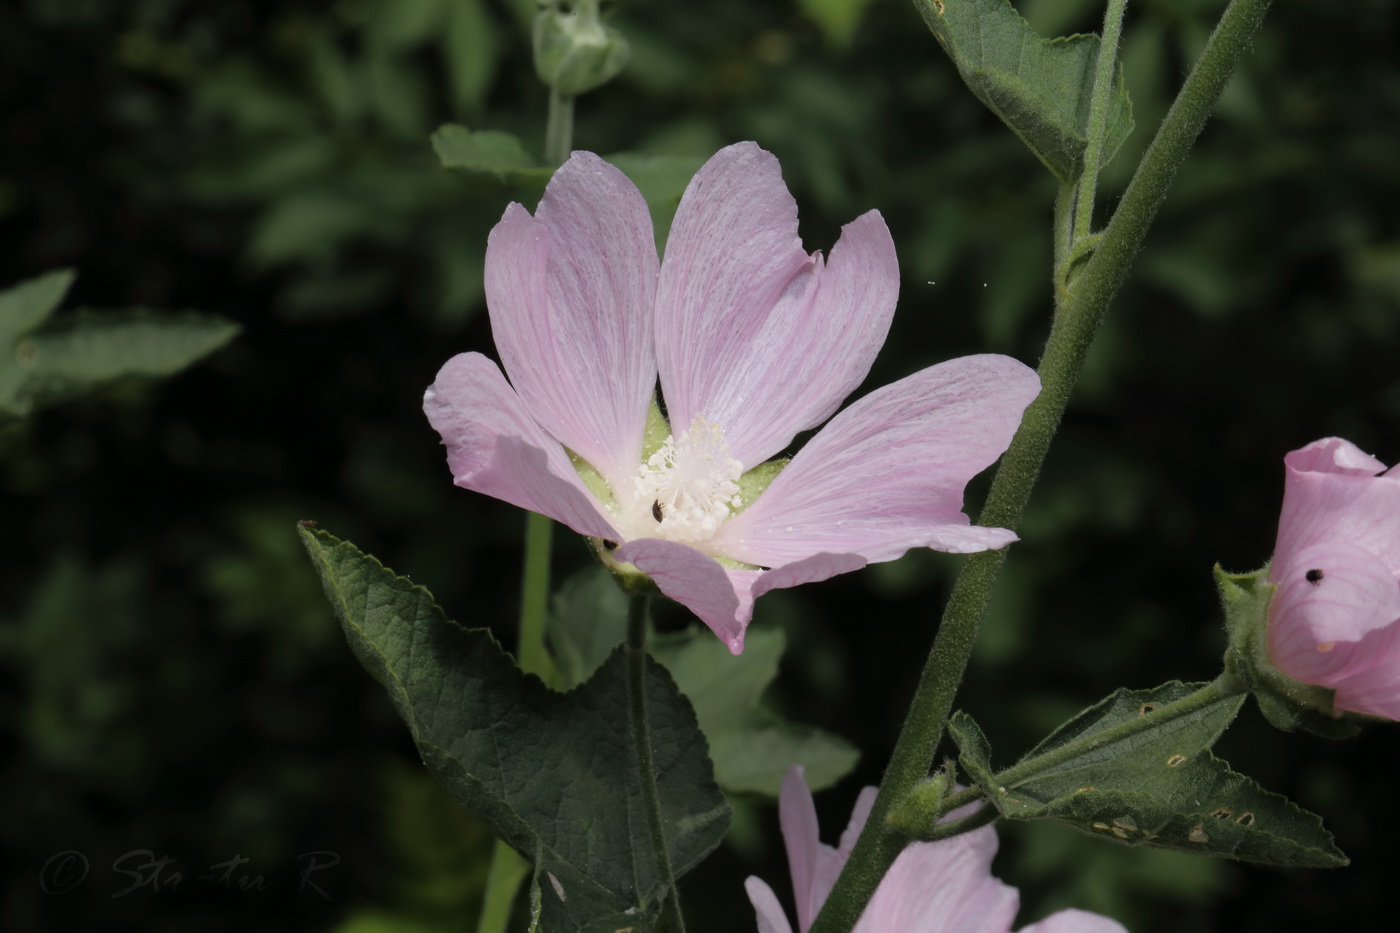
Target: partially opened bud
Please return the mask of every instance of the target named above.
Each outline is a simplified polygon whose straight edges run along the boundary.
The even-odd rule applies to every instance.
[[[1400,475],[1343,439],[1326,438],[1291,453],[1285,458],[1286,482],[1275,553],[1269,567],[1255,575],[1221,579],[1231,620],[1232,651],[1271,719],[1279,724],[1285,708],[1303,719],[1290,723],[1319,731],[1316,715],[1337,719],[1348,713],[1400,719]]]
[[[615,29],[603,23],[598,11],[598,0],[573,0],[567,9],[562,5],[540,11],[534,23],[534,54],[537,73],[545,84],[568,96],[576,96],[600,86],[615,77],[626,64],[631,51],[624,37]]]

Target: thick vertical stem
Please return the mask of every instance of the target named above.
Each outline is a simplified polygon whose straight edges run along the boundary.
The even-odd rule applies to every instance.
[[[1016,528],[1094,336],[1111,301],[1121,285],[1176,172],[1185,159],[1270,6],[1270,0],[1231,0],[1200,58],[1154,138],[1094,252],[1060,306],[1038,370],[1044,389],[1029,409],[996,474],[979,524]],[[909,839],[886,824],[886,816],[925,777],[942,735],[1005,554],[1000,551],[973,555],[964,564],[955,583],[936,638],[865,829],[810,933],[844,933],[851,930],[891,863]]]
[[[557,88],[551,87],[549,93],[549,105],[546,130],[545,147],[545,159],[548,164],[554,166],[562,165],[567,159],[571,150],[575,97],[560,92]]]

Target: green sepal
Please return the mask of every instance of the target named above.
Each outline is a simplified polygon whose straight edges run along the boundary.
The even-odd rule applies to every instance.
[[[658,400],[654,394],[648,413],[644,430],[641,457],[642,463],[646,463],[663,445],[671,435],[671,430],[668,420],[661,410]]]
[[[1226,621],[1228,644],[1224,659],[1226,675],[1238,679],[1254,696],[1261,712],[1272,725],[1284,731],[1302,730],[1325,738],[1338,739],[1351,737],[1359,732],[1366,717],[1335,710],[1333,689],[1299,682],[1276,669],[1269,660],[1267,642],[1268,608],[1277,586],[1268,581],[1269,565],[1251,573],[1231,574],[1216,565],[1214,574]]]
[[[421,757],[453,794],[505,841],[535,863],[531,895],[537,928],[547,933],[652,928],[666,890],[659,876],[643,806],[626,689],[625,647],[614,650],[585,683],[564,695],[550,690],[536,676],[523,674],[486,629],[467,629],[447,619],[428,592],[349,544],[303,523],[299,533],[354,653],[385,689],[412,733]],[[729,809],[717,786],[693,709],[664,668],[648,658],[644,680],[665,841],[675,875],[684,874],[719,844],[728,826]]]
[[[740,503],[733,511],[737,514],[747,508],[771,483],[790,461],[788,458],[779,458],[762,463],[744,473],[738,480]]]
[[[940,807],[955,785],[950,761],[947,767],[941,768],[934,775],[919,782],[904,800],[892,810],[886,819],[888,825],[912,837],[916,838],[932,829],[940,818]]]
[[[1048,40],[1040,37],[1007,0],[915,0],[924,19],[974,95],[1008,125],[1063,184],[1075,181],[1081,173],[1087,142],[1090,105],[1101,43],[1098,35],[1078,35]],[[1114,76],[1100,167],[1107,164],[1133,129],[1131,106],[1120,66]]]
[[[960,750],[960,762],[968,775],[1004,819],[1057,821],[1085,833],[1127,845],[1166,848],[1283,867],[1338,867],[1348,863],[1319,818],[1232,770],[1209,751],[1221,732],[1233,720],[1245,698],[1241,695],[1225,696],[1177,716],[1162,715],[1161,725],[1111,737],[1107,733],[1193,695],[1209,685],[1173,682],[1151,690],[1120,690],[1069,720],[1013,767],[999,773],[992,770],[988,741],[972,719],[959,711],[950,721],[949,731]],[[1043,768],[1035,768],[1035,760],[1073,744],[1080,750]]]

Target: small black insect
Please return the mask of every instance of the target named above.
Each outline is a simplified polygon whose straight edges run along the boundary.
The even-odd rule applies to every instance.
[[[1324,570],[1315,568],[1307,571],[1305,575],[1305,579],[1314,586],[1320,584],[1324,577]]]
[[[651,511],[654,519],[659,523],[663,520],[663,511],[659,500],[654,500]]]

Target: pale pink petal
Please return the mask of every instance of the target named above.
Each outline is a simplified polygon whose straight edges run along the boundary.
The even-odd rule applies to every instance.
[[[855,554],[840,554],[820,553],[793,563],[779,566],[757,575],[753,581],[750,589],[753,600],[774,589],[789,588],[805,584],[823,581],[837,575],[861,569],[867,564],[865,558]]]
[[[878,788],[871,786],[862,788],[852,809],[852,813],[847,826],[840,837],[839,850],[848,857],[864,828],[878,793]]]
[[[1095,913],[1076,909],[1066,909],[1055,913],[1038,922],[1022,928],[1018,933],[1127,933],[1126,928],[1115,920]]]
[[[716,420],[708,410],[752,356],[751,345],[759,338],[768,317],[778,302],[806,304],[813,281],[808,273],[795,283],[793,278],[816,264],[803,250],[798,236],[796,203],[783,183],[777,159],[750,141],[723,148],[698,171],[684,192],[669,234],[657,292],[656,317],[656,352],[662,390],[673,425],[689,425],[697,412]],[[734,454],[732,425],[721,422]],[[734,453],[747,466],[755,464]]]
[[[1285,467],[1302,472],[1315,472],[1362,476],[1374,476],[1386,470],[1384,464],[1345,439],[1330,437],[1315,441],[1285,456]]]
[[[991,863],[997,848],[996,832],[988,826],[935,843],[913,843],[896,859],[855,928],[853,933],[1008,933],[1019,905],[1019,892],[991,875]]]
[[[797,433],[821,425],[863,380],[887,335],[897,300],[899,278],[894,243],[879,212],[871,211],[846,226],[825,266],[819,254],[793,278],[770,308],[744,306],[744,320],[718,321],[694,334],[689,315],[709,325],[713,307],[683,307],[659,314],[658,346],[681,344],[692,354],[689,365],[703,372],[704,384],[676,401],[666,396],[677,423],[688,423],[693,408],[722,427],[731,455],[748,467],[764,461],[786,448]],[[698,387],[698,373],[682,383]],[[675,335],[663,329],[672,324],[681,328]],[[781,184],[774,165],[773,184]]]
[[[774,892],[765,882],[751,875],[745,882],[745,888],[756,914],[758,933],[792,933],[792,929]]]
[[[868,786],[862,789],[853,808],[851,817],[837,848],[821,845],[817,868],[812,883],[813,919],[832,891],[864,827],[877,795],[877,788]]]
[[[1285,491],[1274,558],[1275,564],[1293,564],[1293,555],[1307,547],[1326,541],[1343,541],[1376,555],[1395,575],[1400,573],[1400,474],[1374,475],[1385,466],[1346,442],[1335,438],[1317,442],[1286,456]]]
[[[652,579],[663,594],[684,605],[712,630],[735,655],[742,652],[745,629],[752,616],[753,601],[752,584],[760,571],[730,571],[710,557],[684,544],[658,538],[644,538],[625,543],[612,553],[615,559],[633,564]]]
[[[1270,579],[1278,586],[1270,602],[1268,634],[1270,661],[1295,680],[1332,687],[1356,670],[1358,664],[1369,665],[1368,654],[1353,649],[1368,633],[1393,624],[1400,616],[1400,583],[1382,562],[1362,548],[1339,541],[1329,541],[1301,549],[1287,563],[1270,565]]]
[[[1365,665],[1358,664],[1346,678],[1335,684],[1326,684],[1335,687],[1334,706],[1338,709],[1400,720],[1400,622],[1369,634],[1354,646],[1356,653],[1365,659]]]
[[[822,846],[819,840],[819,830],[814,801],[804,779],[804,767],[793,765],[788,768],[781,786],[779,798],[779,817],[787,854],[795,899],[799,930],[806,931],[814,920],[830,889],[823,890],[817,883],[819,874],[830,874],[822,871]]]
[[[485,287],[494,338],[506,373],[534,416],[553,437],[597,468],[612,484],[631,474],[640,460],[642,433],[656,383],[653,317],[658,266],[649,211],[636,187],[617,169],[591,153],[577,152],[552,176],[534,218],[519,204],[511,204],[489,238],[485,264]]]
[[[961,552],[1002,546],[1015,537],[1004,529],[973,529],[961,509],[965,483],[996,460],[1007,447],[1025,409],[1040,390],[1035,372],[1011,358],[991,354],[955,359],[921,371],[867,395],[836,416],[793,459],[751,506],[724,524],[713,540],[718,551],[741,561],[767,567],[792,563],[822,552],[860,555],[871,562],[893,559],[918,546]]]
[[[599,501],[586,489],[563,448],[534,421],[520,397],[509,386],[496,364],[477,352],[456,355],[444,365],[425,394],[424,410],[448,450],[448,462],[456,484],[558,520],[581,534],[602,537],[617,536]]]

